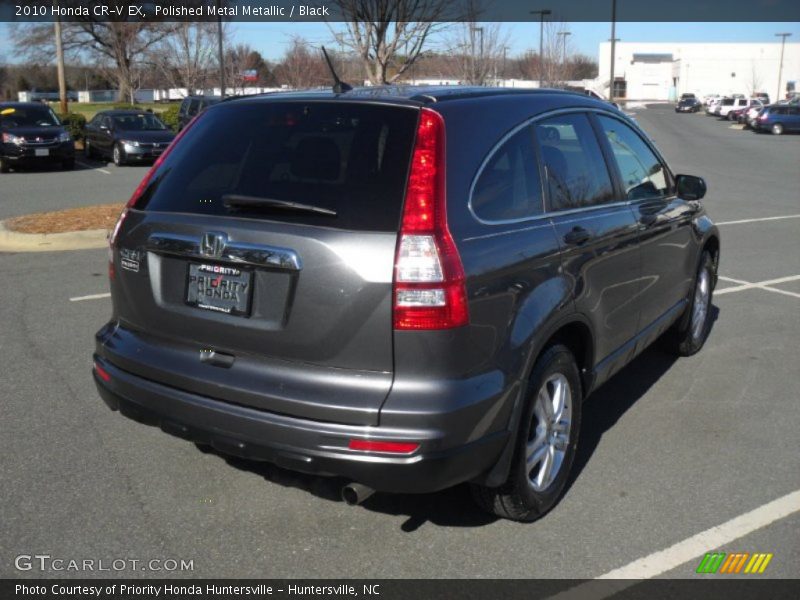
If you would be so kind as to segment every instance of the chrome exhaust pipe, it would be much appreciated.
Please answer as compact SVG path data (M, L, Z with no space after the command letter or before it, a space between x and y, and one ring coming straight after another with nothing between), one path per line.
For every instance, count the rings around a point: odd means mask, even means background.
M356 483L351 483L342 487L341 492L341 498L348 506L354 506L362 503L373 494L375 493L375 490L362 484Z

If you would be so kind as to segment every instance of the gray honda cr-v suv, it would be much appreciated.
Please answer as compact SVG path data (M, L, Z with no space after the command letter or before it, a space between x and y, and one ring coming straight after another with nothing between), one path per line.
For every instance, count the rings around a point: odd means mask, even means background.
M357 503L373 492L431 492L469 480L479 505L499 515L524 522L538 518L555 504L565 487L578 443L582 400L659 336L682 356L700 350L710 330L709 310L719 256L719 234L702 207L703 179L673 174L647 137L617 108L579 94L549 90L519 92L482 88L373 88L342 93L315 92L232 99L207 109L184 130L136 189L109 242L113 318L97 333L93 375L104 402L125 415L226 453L272 462L289 469L346 478L344 500Z

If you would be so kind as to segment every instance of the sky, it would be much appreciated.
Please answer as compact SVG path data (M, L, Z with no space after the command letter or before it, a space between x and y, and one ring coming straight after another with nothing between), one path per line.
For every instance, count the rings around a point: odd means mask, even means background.
M616 25L616 37L626 42L776 42L776 32L792 32L787 42L800 42L800 23L754 23L750 22L730 23L695 23L691 22L669 23L635 23L623 22ZM249 44L269 60L279 60L294 35L300 36L315 44L333 44L330 30L325 23L272 23L240 22L232 25L236 42ZM569 42L573 50L597 59L599 43L610 39L610 23L588 22L565 23L566 29L571 32ZM538 23L503 23L502 27L509 40L509 57L519 54L530 48L538 49L539 31ZM8 34L9 23L1 23L0 28L0 62L15 62L14 49ZM434 38L432 50L438 44ZM337 23L334 28L342 28Z

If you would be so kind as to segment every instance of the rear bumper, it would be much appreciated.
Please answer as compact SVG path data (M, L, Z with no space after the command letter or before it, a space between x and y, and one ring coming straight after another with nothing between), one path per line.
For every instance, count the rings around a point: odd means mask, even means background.
M300 419L225 402L170 387L132 374L95 355L95 362L110 376L107 381L93 374L100 395L109 407L136 421L159 427L166 432L195 442L208 444L221 452L250 459L268 461L287 469L318 475L339 476L368 486L380 491L402 493L421 493L437 491L481 476L493 467L506 445L509 434L504 429L465 444L448 447L445 433L438 429L425 428L437 416L431 415L416 427L392 428L348 425ZM401 456L348 450L348 441L355 438L406 441L419 441L420 447L414 454Z

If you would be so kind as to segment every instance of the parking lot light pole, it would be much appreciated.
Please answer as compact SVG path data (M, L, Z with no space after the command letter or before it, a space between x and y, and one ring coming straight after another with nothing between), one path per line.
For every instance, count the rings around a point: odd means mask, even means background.
M613 103L614 101L615 57L615 45L617 40L615 32L616 20L616 0L612 0L611 35L611 57L610 68L609 101Z
M480 26L472 26L471 28L473 35L476 31L479 35L479 68L477 73L473 73L473 76L477 74L480 85L484 85L483 59L484 51L484 39L483 37L484 27ZM473 39L472 50L473 60L474 62L474 37Z
M781 46L781 50L778 75L778 85L776 98L776 102L781 99L781 87L782 71L784 55L786 37L793 35L790 33L776 33L775 36L782 38Z
M567 36L571 35L571 31L562 31L557 34L561 38L562 50L562 66L564 78L565 82L567 79L567 71L566 64L567 66L566 55L566 44Z
M539 89L543 86L544 61L543 52L543 29L544 17L551 14L552 10L547 9L531 11L529 12L533 15L538 14L540 17L540 34L539 57Z

